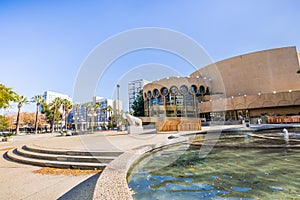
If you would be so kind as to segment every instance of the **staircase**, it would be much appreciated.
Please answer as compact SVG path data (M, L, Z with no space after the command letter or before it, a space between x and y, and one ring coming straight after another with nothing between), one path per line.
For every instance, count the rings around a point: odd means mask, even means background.
M46 167L66 168L77 169L104 169L107 165L109 163L124 152L120 152L96 151L92 152L75 150L51 149L48 149L36 146L31 146L25 145L20 148L13 149L6 152L6 156L13 161L21 163L39 166Z

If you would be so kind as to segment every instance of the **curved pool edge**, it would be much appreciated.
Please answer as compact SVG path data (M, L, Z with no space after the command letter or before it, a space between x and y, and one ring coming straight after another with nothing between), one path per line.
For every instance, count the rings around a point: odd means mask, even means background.
M160 148L178 143L186 142L188 138L182 137L172 139L166 142L162 143L144 146L139 147L126 152L121 155L110 163L103 171L98 179L94 190L93 197L94 200L104 199L107 200L113 200L117 199L128 200L133 200L132 194L128 186L127 179L127 175L130 168L133 163L142 157L142 155L150 151Z

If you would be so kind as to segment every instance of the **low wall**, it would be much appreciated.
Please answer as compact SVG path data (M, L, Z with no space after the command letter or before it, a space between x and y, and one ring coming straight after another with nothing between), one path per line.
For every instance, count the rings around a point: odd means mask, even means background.
M157 121L156 124L156 131L159 132L181 131L197 131L201 130L201 119L195 118L179 118L175 119L166 119L163 121Z
M93 200L133 200L132 192L128 186L127 179L127 175L130 168L133 163L142 157L142 155L146 153L155 149L170 145L187 141L186 138L181 137L174 139L170 140L167 142L154 145L142 146L138 148L133 149L124 153L110 163L108 165L101 174L96 184L93 195Z
M267 122L271 124L284 123L300 123L300 115L296 115L294 116L268 116L267 121L269 121Z

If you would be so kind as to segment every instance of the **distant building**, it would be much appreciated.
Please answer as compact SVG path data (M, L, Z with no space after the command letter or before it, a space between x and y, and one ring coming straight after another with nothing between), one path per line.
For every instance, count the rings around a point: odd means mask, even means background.
M123 109L123 105L122 107L123 104L121 100L114 100L113 102L113 106L112 106L114 110L121 112Z
M52 102L55 98L59 97L63 99L67 99L72 102L72 100L68 95L64 94L51 91L45 91L43 95L43 97L46 103L48 104Z
M115 109L114 104L112 99L107 99L103 97L101 97L95 96L91 102L80 104L78 111L78 115L77 119L78 127L79 130L86 130L90 128L92 123L92 117L94 117L94 122L94 126L100 126L105 123L107 124L111 113L109 113L104 109L110 106L111 108ZM91 110L87 110L86 105L87 104L93 105L95 102L99 102L101 105L97 111L92 112ZM76 106L74 105L72 110L71 113L71 118L73 123L75 123L76 117ZM94 112L94 116L93 115Z
M128 84L128 89L129 105L129 111L132 111L132 107L133 103L137 98L139 94L139 93L148 82L149 84L149 81L142 79L137 80L133 81Z
M49 104L53 102L55 98L59 98L58 97L62 99L66 99L72 102L72 100L68 95L56 92L50 91L45 91L43 95L43 97L46 103ZM61 127L66 127L65 123L64 116L63 116L62 120L59 122ZM60 112L63 113L63 108L61 105L60 110ZM68 118L68 122L70 122L70 114L69 112Z

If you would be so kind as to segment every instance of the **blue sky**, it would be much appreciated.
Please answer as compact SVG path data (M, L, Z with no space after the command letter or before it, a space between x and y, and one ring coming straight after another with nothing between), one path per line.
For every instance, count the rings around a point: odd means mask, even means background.
M0 0L0 82L13 89L17 92L30 98L47 90L65 93L72 97L74 83L80 67L89 54L95 47L108 38L121 32L135 28L150 27L158 27L172 29L191 37L201 45L211 57L213 61L217 61L242 54L267 49L288 46L300 46L300 31L299 24L300 20L299 1L285 0L280 1L272 0L209 0L205 1L191 0L185 1L167 0L161 1L157 0L147 1L143 0L129 1L78 1L74 0L28 1ZM99 83L96 95L114 99L113 93L115 86L124 74L132 69L147 63L157 63L171 67L181 75L189 75L194 69L188 63L172 54L155 50L144 50L126 55L115 61ZM167 73L154 71L153 80L165 76ZM127 86L125 82L121 85L122 95L127 92ZM34 106L28 106L23 110L34 111ZM133 79L139 77L133 75Z

